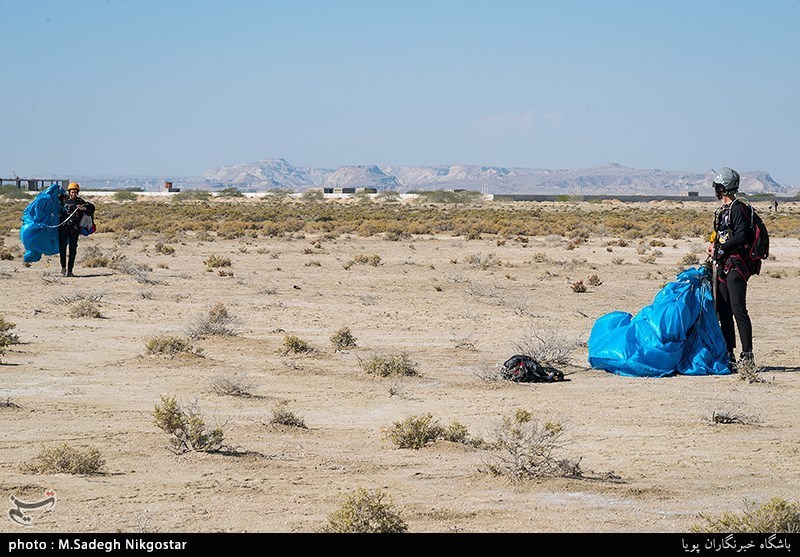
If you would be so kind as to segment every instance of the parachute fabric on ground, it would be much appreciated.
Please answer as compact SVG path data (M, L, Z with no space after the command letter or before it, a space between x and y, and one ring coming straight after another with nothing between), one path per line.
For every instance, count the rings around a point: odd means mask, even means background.
M59 253L58 224L60 223L61 207L59 196L61 189L59 185L55 184L40 192L36 197L25 209L21 218L20 239L26 251L23 258L25 262L30 263L39 261L42 255L54 255Z
M592 367L625 376L665 377L676 374L691 375L718 375L729 374L727 351L714 307L708 271L705 267L688 268L677 275L677 280L666 284L656 296L652 304L642 309L636 316L620 311L611 312L597 319L592 329L588 343L589 351L589 363Z

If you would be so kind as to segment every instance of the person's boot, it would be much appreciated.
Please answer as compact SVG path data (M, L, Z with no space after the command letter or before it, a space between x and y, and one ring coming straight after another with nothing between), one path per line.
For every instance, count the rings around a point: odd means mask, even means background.
M66 267L62 267L61 270L61 275L62 277L66 277L67 275L67 271Z
M742 364L746 364L750 366L755 366L754 360L754 356L752 350L747 352L742 352L740 355L740 361Z
M75 276L70 268L67 272L66 276L69 277L73 277Z

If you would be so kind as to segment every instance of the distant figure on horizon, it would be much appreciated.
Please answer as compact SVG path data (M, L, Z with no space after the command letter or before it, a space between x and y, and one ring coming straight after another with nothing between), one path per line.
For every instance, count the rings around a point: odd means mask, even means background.
M81 233L81 222L84 216L94 217L95 208L93 204L85 201L79 195L80 185L72 181L67 187L67 193L60 195L62 205L61 210L61 223L58 230L59 234L59 248L62 277L74 277L73 270L76 257L78 238ZM67 247L69 247L69 255L67 259Z

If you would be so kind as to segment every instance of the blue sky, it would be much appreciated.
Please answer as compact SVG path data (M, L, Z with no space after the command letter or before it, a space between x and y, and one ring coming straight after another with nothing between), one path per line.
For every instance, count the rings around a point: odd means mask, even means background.
M0 0L0 176L131 174L194 176L213 168L280 157L297 166L477 164L545 168L584 168L615 162L634 168L697 171L729 166L742 171L763 169L784 185L800 185L798 138L800 117L800 0L526 1L407 1Z

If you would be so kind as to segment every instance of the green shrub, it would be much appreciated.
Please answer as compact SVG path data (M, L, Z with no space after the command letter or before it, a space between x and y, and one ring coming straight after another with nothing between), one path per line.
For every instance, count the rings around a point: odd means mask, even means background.
M347 498L338 509L329 515L327 524L323 531L327 533L404 533L408 531L407 525L391 502L384 502L385 494L378 491L371 491L359 488L355 493Z
M366 373L378 375L384 377L395 375L406 376L414 376L418 375L418 364L412 361L406 352L393 354L385 355L372 354L368 359L363 359L359 358L359 363L361 367Z
M91 447L84 451L73 447L65 442L55 447L43 449L35 458L33 463L23 465L23 470L30 473L40 474L63 473L78 475L85 475L102 474L105 465L105 461L97 448Z
M178 454L190 451L211 452L220 451L223 447L224 432L220 426L209 430L198 409L193 405L185 409L178 404L176 397L162 396L160 403L155 406L153 413L155 425L172 436L170 440L172 450Z
M706 533L800 533L800 502L789 502L780 498L774 498L758 507L754 502L745 503L746 510L740 516L727 511L718 517L710 517L700 514L704 522L693 527L691 532Z

